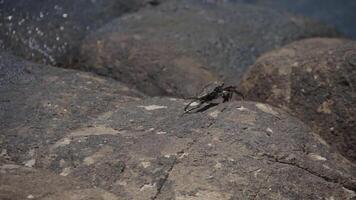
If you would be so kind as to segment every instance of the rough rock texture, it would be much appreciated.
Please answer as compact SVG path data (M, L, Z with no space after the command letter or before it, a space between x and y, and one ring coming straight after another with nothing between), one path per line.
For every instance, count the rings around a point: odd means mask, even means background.
M301 15L307 16L314 19L319 20L325 23L333 25L339 30L343 33L352 38L356 38L356 26L353 24L356 20L356 1L352 0L343 0L342 2L335 0L299 0L295 1L287 0L227 0L232 2L247 3L254 5L265 6L281 11L286 11ZM218 0L209 0L212 1L220 1Z
M70 63L72 59L76 59L76 52L81 40L89 31L94 30L108 21L127 12L134 11L143 6L151 2L159 2L154 0L97 0L93 1L85 0L52 0L48 1L44 0L1 0L0 5L0 48L12 51L15 54L31 60L58 65Z
M40 170L22 166L4 160L0 162L0 199L5 200L22 200L27 199L50 200L86 200L90 199L97 200L117 200L116 196L101 189L90 188L89 184L82 183L72 179L54 174L55 173L45 170Z
M313 130L324 138L331 146L335 147L345 156L354 161L356 160L356 77L356 42L348 40L332 39L309 39L294 43L278 50L268 53L260 57L254 65L250 67L249 71L241 82L241 89L249 99L267 102L273 105L286 109L311 126Z
M286 14L279 13L273 10L239 4L223 4L218 6L197 1L169 1L153 9L144 9L113 21L88 37L83 43L81 50L80 67L101 74L111 76L128 84L137 86L139 90L151 95L163 95L189 96L193 95L206 83L217 78L221 78L230 83L236 83L246 67L254 62L255 57L264 52L300 38L316 36L329 36L336 35L334 30L304 18Z
M338 154L331 152L325 142L315 135L302 123L279 110L264 104L250 102L223 104L200 113L185 115L181 115L185 102L181 100L156 98L127 104L114 111L109 111L105 120L94 120L71 132L45 149L38 149L35 157L38 167L46 168L68 177L77 177L83 181L107 190L124 199L240 199L244 198L271 199L278 197L285 199L349 198L356 195L352 190L356 190L355 166Z
M11 157L13 161L24 162L29 166L34 165L33 160L29 159L33 153L35 149L55 141L67 130L71 129L108 110L120 106L123 102L132 101L142 96L140 93L130 89L124 85L113 80L88 73L51 67L30 63L5 53L0 53L0 148L5 149L3 153Z
M70 179L74 178L111 193L121 199L228 199L349 199L355 196L356 182L355 178L356 166L338 154L332 152L324 141L314 134L303 123L280 110L261 103L247 102L225 103L198 113L182 115L182 110L186 102L178 99L169 99L154 98L141 101L131 102L111 110L97 118L81 124L81 126L67 131L61 131L61 137L55 142L34 150L32 159L36 161L34 167L47 169Z

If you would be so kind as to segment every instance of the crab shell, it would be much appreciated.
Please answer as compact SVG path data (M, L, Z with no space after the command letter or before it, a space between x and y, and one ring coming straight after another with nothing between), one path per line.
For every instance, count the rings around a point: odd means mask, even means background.
M213 82L204 87L197 97L199 99L204 99L204 98L209 96L213 94L214 93L221 91L223 89L224 83L222 82L217 81Z

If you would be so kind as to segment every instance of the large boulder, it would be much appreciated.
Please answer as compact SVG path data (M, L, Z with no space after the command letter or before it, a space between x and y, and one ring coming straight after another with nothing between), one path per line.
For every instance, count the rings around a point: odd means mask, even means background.
M2 52L0 58L0 147L4 154L10 155L11 160L21 163L24 162L28 165L33 165L33 160L29 159L35 149L57 140L62 134L75 127L109 110L119 106L124 102L136 100L144 95L114 80L83 72L58 68L31 63Z
M267 102L273 105L286 109L312 127L313 131L323 137L331 146L336 148L345 156L354 161L356 160L356 88L356 41L336 39L324 39L316 38L299 41L275 51L267 53L262 56L252 65L240 84L241 89L249 99Z
M265 104L252 102L237 102L221 104L201 112L183 115L183 108L187 102L179 99L154 98L128 103L99 117L65 133L54 143L35 150L33 157L36 162L35 167L48 169L68 178L76 178L91 185L105 190L123 199L217 199L221 200L236 199L350 199L355 196L356 185L355 178L356 166L338 154L330 150L326 143L301 122L282 111Z
M356 2L353 0L343 0L342 2L334 0L299 0L295 1L285 0L227 0L231 2L246 3L254 5L264 6L272 8L281 11L285 11L297 14L306 16L314 19L319 20L325 23L333 25L339 30L346 35L353 38L356 38L356 27L354 23L356 19ZM220 1L218 0L209 0L212 1Z
M69 65L71 61L76 59L76 52L81 40L87 33L97 28L112 19L125 13L135 11L149 3L160 2L156 0L97 0L93 1L83 0L52 0L48 1L44 0L2 0L0 3L0 47L18 55L34 61L58 65Z
M229 4L215 5L195 0L193 1L168 1L153 9L143 9L135 13L114 20L86 38L82 46L79 64L80 68L93 71L103 75L110 76L128 84L136 86L139 90L151 95L171 95L188 97L193 95L206 83L216 79L222 79L229 83L236 83L248 65L252 64L256 57L262 53L298 39L315 36L336 36L335 30L304 18L288 14L284 14L268 9L240 4Z

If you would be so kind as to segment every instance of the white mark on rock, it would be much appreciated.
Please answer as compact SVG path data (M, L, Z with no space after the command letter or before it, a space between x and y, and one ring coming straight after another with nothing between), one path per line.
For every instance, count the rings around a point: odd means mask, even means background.
M258 174L260 174L258 173L262 171L262 169L259 169L254 172L254 176L256 179Z
M217 169L221 169L222 168L222 164L221 163L217 161L216 165L214 167Z
M123 181L117 181L117 184L121 186L126 186L127 184L127 182Z
M31 168L35 165L36 161L35 159L30 159L32 160L29 160L25 162L24 161L24 165L27 167L30 167Z
M330 170L331 168L328 166L324 164L323 166L322 164L323 167Z
M156 187L156 184L154 183L152 184L147 184L143 185L140 189L140 191L149 190L147 189L151 190Z
M308 154L309 158L313 159L311 160L322 161L326 161L327 159L326 158L321 156L317 154L311 153Z
M64 168L60 174L62 176L68 176L71 172L71 168L69 167L65 168Z
M155 134L162 135L168 133L164 131L160 131Z
M215 110L215 111L209 113L209 116L214 117L212 118L217 118L220 112L219 110Z
M189 153L184 153L180 155L179 158L181 159L189 155Z
M271 128L267 128L266 130L268 133L273 134L273 130Z
M197 102L192 102L190 105L190 107L194 106L198 106L200 104Z
M95 162L95 160L91 157L86 157L83 161L84 164L89 166L90 165L94 164Z
M64 167L66 163L64 159L61 159L59 162L60 167Z
M148 106L138 106L139 108L143 108L149 111L154 110L160 109L164 109L168 107L166 106L154 105L150 105Z
M27 196L27 199L34 199L34 196L31 194Z
M278 116L279 113L276 111L274 111L272 107L266 104L258 103L256 105L257 108L266 113L273 114L271 115Z
M138 34L134 34L133 37L135 40L141 40L144 38L142 36Z
M63 13L62 17L65 18L69 17L68 16L68 14L67 13Z
M243 111L247 111L248 109L246 107L242 106L240 107L238 107L237 110Z
M151 163L147 161L145 161L141 163L144 168L150 167L151 165Z
M72 140L69 138L62 138L62 139L56 142L51 148L51 150L56 149L56 148L65 146L70 144Z

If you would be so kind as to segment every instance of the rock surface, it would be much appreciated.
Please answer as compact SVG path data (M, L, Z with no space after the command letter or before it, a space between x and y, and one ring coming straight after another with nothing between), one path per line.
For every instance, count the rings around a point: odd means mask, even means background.
M356 37L356 27L353 25L356 20L356 2L353 0L343 0L342 2L333 0L300 0L296 1L284 0L227 0L233 2L246 3L254 5L264 6L272 8L281 11L286 11L294 13L300 15L307 16L314 19L319 20L325 23L333 25L339 30L346 35L355 39Z
M86 38L82 46L79 67L96 72L103 75L111 76L130 85L135 85L139 90L151 95L171 95L188 97L194 95L198 88L213 80L221 78L230 83L236 83L247 66L253 63L255 57L268 50L273 49L289 42L302 38L316 36L332 36L337 35L333 29L311 21L305 18L279 13L273 10L239 4L224 4L218 6L197 1L170 1L152 9L143 9L133 14L127 15L111 22Z
M252 65L240 84L242 90L249 99L266 102L286 109L312 127L313 130L324 138L331 146L336 148L345 156L354 161L356 160L356 89L356 42L348 40L332 39L309 39L296 42L280 49L263 55Z
M41 146L33 151L32 158L36 162L32 167L49 170L69 179L75 179L90 185L90 188L99 188L119 199L224 199L328 199L350 199L355 196L356 185L355 178L356 166L338 154L331 151L325 142L301 122L282 111L262 103L248 102L236 102L221 104L201 112L182 115L183 108L187 102L178 99L152 98L144 100L126 103L118 108L113 109L70 130L56 130L59 135L56 142ZM29 130L26 134L35 135L34 131Z
M54 174L54 173L47 170L40 170L22 166L4 160L0 162L0 199L5 200L21 200L28 199L51 200L85 200L89 199L98 200L117 200L118 198L114 195L101 189L96 188L92 188L87 184L80 182L76 180Z
M68 65L77 56L76 52L81 40L89 32L97 28L112 19L125 13L137 10L155 0L97 0L93 1L83 0L52 0L48 1L40 0L2 0L0 3L0 48L11 51L15 54L34 61L56 65Z
M6 149L4 153L11 157L13 161L31 166L35 164L31 157L36 149L57 140L65 132L92 118L118 106L124 102L136 100L143 96L142 94L125 86L113 80L88 73L51 67L30 63L5 53L0 53L0 128L1 132L0 137L0 144L1 148Z

